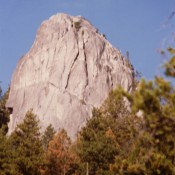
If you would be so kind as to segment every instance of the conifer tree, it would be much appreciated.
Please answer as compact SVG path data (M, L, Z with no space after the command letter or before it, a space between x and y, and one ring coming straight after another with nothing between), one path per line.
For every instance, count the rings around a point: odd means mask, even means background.
M7 143L7 139L5 135L5 133L2 127L0 130L0 173L1 175L5 175L8 170L9 170L8 154L7 145L8 147Z
M43 158L44 154L41 140L40 139L40 134L38 122L39 122L36 117L33 113L31 109L30 111L28 111L24 119L23 123L19 124L15 130L10 137L11 148L13 151L13 162L17 167L18 174L27 175L39 175L40 173L41 168L43 164Z
M171 175L175 174L175 138L175 90L171 84L160 77L156 77L154 81L147 82L143 79L140 83L137 90L132 94L125 94L130 101L132 107L133 115L139 111L142 113L141 118L140 129L138 130L136 139L133 143L130 151L127 158L122 159L119 161L116 160L115 166L113 167L114 172L121 175L128 174L148 174L153 175L151 174L159 175L157 174Z
M66 132L63 128L61 131L57 133L53 139L53 140L50 141L48 149L47 158L48 163L47 166L45 173L45 174L50 175L66 175L70 170L75 158L71 151L71 141Z
M129 118L119 118L121 117L116 118L117 114L115 115L114 116L114 111L112 107L112 111L111 115L109 115L111 110L108 111L107 116L105 114L107 113L102 113L100 109L94 109L92 118L88 121L85 127L81 130L79 138L77 144L77 152L80 158L81 161L85 166L87 162L89 166L89 173L90 175L97 174L108 174L113 173L111 170L110 166L114 163L116 155L117 156L127 156L127 151L130 149L129 146L132 136L132 132L130 131L131 127L130 128ZM105 108L109 109L109 102L107 106L107 104L105 104ZM122 102L119 99L118 103ZM107 111L103 108L103 111ZM85 173L82 170L82 174ZM82 166L84 169L86 168ZM116 106L118 106L117 103Z
M56 132L51 124L46 128L46 129L42 137L42 143L45 151L47 151L49 144L49 143L53 138Z
M4 129L5 133L9 130L8 129L7 125L9 121L9 112L5 105L6 105L6 102L8 98L10 88L8 88L8 89L4 95L2 95L2 91L0 87L0 128L5 127Z

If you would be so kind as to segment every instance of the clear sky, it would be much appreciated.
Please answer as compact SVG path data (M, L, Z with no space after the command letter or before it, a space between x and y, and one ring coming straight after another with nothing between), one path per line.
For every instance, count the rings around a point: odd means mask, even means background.
M11 77L18 61L21 56L27 53L34 41L37 30L42 22L51 16L57 13L66 13L72 15L81 15L90 21L101 33L105 33L107 38L112 44L115 47L119 48L125 56L127 50L129 51L130 59L136 69L141 72L146 79L153 79L154 75L158 75L162 72L160 67L164 60L159 53L158 50L162 48L166 48L171 41L173 31L172 20L168 22L168 18L175 8L175 0L0 0L0 76L1 86L4 92L10 83Z

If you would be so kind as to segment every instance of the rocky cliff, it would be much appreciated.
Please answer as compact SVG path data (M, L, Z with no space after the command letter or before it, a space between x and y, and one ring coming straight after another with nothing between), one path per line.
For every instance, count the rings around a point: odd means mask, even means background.
M78 16L75 17L64 14L56 14L49 19L43 22L38 30L34 44L27 54L20 59L14 72L11 82L9 100L8 98L7 106L12 112L9 125L9 134L15 129L16 125L22 121L25 115L26 111L32 108L34 112L39 118L42 130L50 124L52 124L57 131L61 128L65 128L71 138L75 138L78 131L90 116L93 107L99 107L107 96L109 91L117 85L121 85L124 89L128 91L131 89L133 80L133 71L118 49L112 47L112 45L107 41L103 35L86 20L82 17Z

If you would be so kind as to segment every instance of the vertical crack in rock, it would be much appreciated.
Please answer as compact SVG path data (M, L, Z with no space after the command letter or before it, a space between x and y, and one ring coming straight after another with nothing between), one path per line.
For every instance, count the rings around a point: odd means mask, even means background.
M85 60L85 70L86 76L86 80L85 89L87 87L89 83L88 70L87 60L85 48L84 38L83 40L83 47Z
M74 65L79 55L79 49L78 52L71 66L69 73L67 77L67 82L65 88L66 90L67 88L69 83L69 79Z
M110 71L111 83L112 88L114 88L113 81L112 73Z
M103 46L101 50L100 51L100 56L101 58L104 52L106 47L105 43L103 43Z

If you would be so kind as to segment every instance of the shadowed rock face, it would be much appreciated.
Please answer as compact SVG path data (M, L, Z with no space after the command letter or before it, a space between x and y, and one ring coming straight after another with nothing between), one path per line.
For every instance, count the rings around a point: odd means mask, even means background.
M13 113L11 116L9 124L9 134L14 130L18 123L22 121L27 111L32 108L34 113L39 117L41 128L44 129L51 123L57 131L61 128L66 129L70 137L74 139L77 133L90 116L93 107L99 107L107 96L110 90L120 84L125 90L129 91L131 88L133 80L133 70L129 67L127 62L118 49L112 47L110 43L86 20L79 16L75 17L64 14L57 14L42 23L37 33L35 42L27 54L20 59L14 72L11 83L9 99L8 98L7 107L13 108Z

